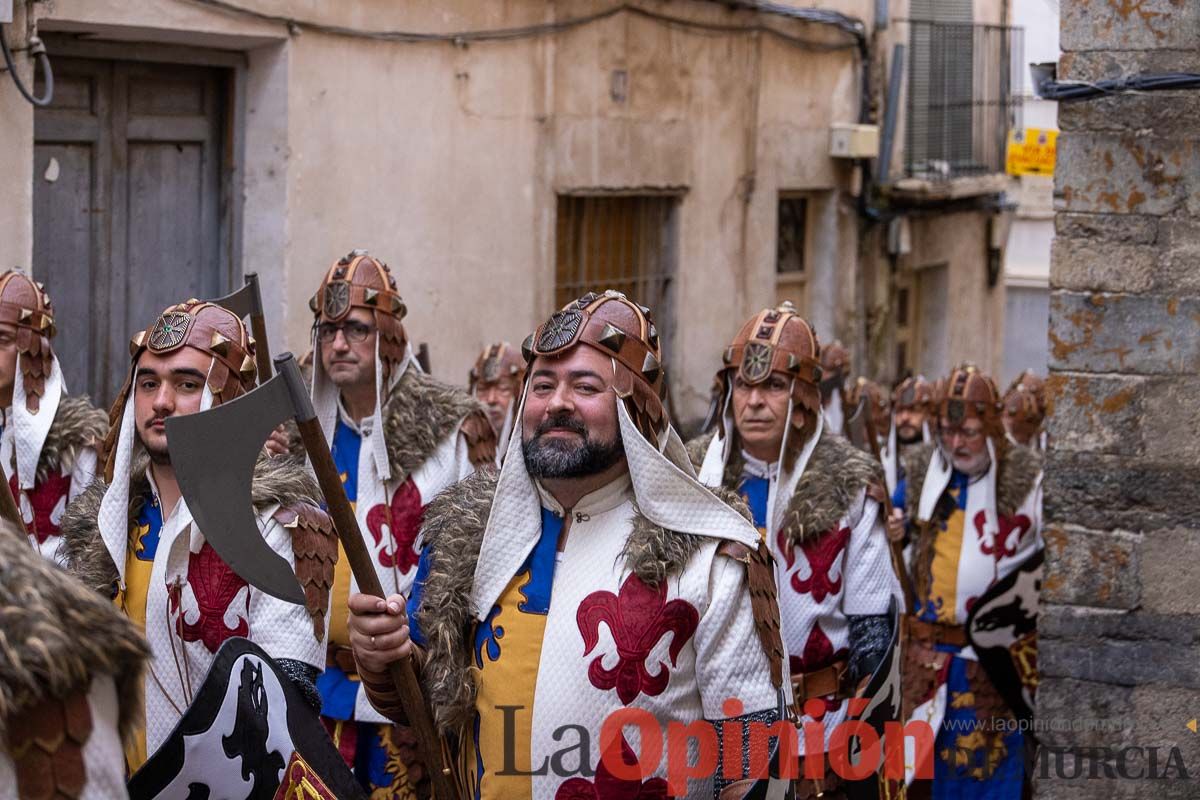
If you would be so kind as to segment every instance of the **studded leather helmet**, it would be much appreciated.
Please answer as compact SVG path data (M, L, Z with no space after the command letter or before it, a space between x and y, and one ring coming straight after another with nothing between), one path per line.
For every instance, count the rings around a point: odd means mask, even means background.
M495 383L503 381L510 381L514 396L518 396L524 380L527 365L521 353L508 342L497 342L486 347L478 356L469 373L469 389L473 394L480 383Z
M979 370L975 365L967 363L955 368L941 384L941 390L935 401L935 412L939 420L946 420L952 425L958 426L966 419L980 419L986 436L996 441L1004 441L1004 431L1001 418L1001 405L999 393L994 381Z
M851 361L849 351L839 340L833 340L824 346L820 351L819 360L823 376L820 383L820 389L823 399L828 400L834 390L843 389L851 368Z
M777 307L762 310L745 322L723 355L723 366L717 377L721 384L722 396L728 397L735 377L750 385L762 383L773 373L778 373L791 381L793 405L807 413L793 415L790 421L793 431L788 437L789 451L798 452L815 429L816 419L821 407L820 385L822 372L818 359L821 349L815 332L810 324L799 316L794 306L788 301ZM731 434L724 429L724 418L719 421L722 438Z
M396 281L385 263L369 255L366 250L356 249L330 266L309 305L314 314L314 326L324 322L338 323L345 319L354 307L371 311L378 334L379 355L385 373L382 377L385 385L393 369L402 363L407 346L407 337L402 321L408 310L398 291Z
M214 406L234 399L252 390L256 382L255 342L240 318L220 305L193 299L165 308L151 325L133 337L129 345L131 360L127 379L110 412L110 428L104 450L108 454L105 469L106 478L111 484L121 423L130 395L138 360L148 351L158 355L168 355L188 346L213 358L206 383Z
M1046 411L1044 388L1044 382L1031 371L1027 369L1012 382L1003 398L1003 412L1014 435L1018 440L1027 441L1038 434L1045 417Z
M21 372L26 398L26 409L32 413L37 413L45 388L45 382L52 369L53 353L50 341L56 332L51 301L42 283L34 281L20 270L10 270L0 275L0 321L16 327L17 367Z
M626 403L626 408L641 433L655 445L669 423L666 407L667 381L662 362L660 338L647 307L638 305L620 292L608 290L601 294L591 292L568 304L535 330L522 344L522 353L528 365L535 357L560 355L579 345L586 345L614 359L616 364L615 391Z
M929 413L933 404L934 392L934 386L922 377L918 376L909 376L894 388L892 395L892 403L893 411L898 411L912 409L925 413Z
M885 389L878 383L865 377L859 376L848 388L846 399L847 406L852 409L857 407L865 395L868 402L868 406L874 431L877 436L887 436L890 425L890 415L891 409L888 395Z
M256 378L255 343L239 317L219 305L192 299L165 309L148 328L134 336L129 345L133 364L146 351L161 355L172 353L186 346L200 351L214 358L207 382L215 405L232 400L254 388Z

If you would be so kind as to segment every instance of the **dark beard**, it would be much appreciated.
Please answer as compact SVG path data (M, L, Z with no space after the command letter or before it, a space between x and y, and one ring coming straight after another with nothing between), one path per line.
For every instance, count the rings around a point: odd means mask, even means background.
M139 432L138 440L149 456L152 463L159 466L171 464L169 451L166 449L161 449L151 448L141 436Z
M624 455L623 443L619 430L613 440L608 442L597 442L589 437L586 426L579 420L569 415L560 415L548 419L538 426L533 438L522 441L523 456L528 473L535 478L561 479L580 478L600 473L616 464ZM544 439L544 434L552 428L563 428L577 433L585 438L581 446L557 439Z
M911 445L923 442L923 434L920 428L916 429L916 434L909 436L905 436L901 431L902 429L898 427L896 433L898 442L903 445Z

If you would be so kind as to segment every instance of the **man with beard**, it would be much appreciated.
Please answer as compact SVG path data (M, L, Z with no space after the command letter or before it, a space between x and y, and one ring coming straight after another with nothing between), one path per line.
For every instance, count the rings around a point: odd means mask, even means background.
M479 355L469 374L469 390L484 406L493 430L497 437L497 466L499 464L508 444L515 421L515 405L524 383L525 363L520 351L507 342L498 342L487 347Z
M840 341L835 339L822 348L819 356L821 369L820 390L826 429L832 434L839 435L843 434L844 418L843 394L845 390L845 383L850 373L851 365L849 352Z
M965 624L974 601L1043 546L1041 533L1042 477L1040 456L1008 441L1002 428L1000 397L992 380L970 364L957 367L940 387L934 406L937 444L918 447L906 461L906 478L900 481L896 495L903 499L912 543L911 567L917 605L909 618L904 670L905 717L930 722L935 732L933 798L1018 798L1022 797L1024 738L1008 706L981 666L966 636Z
M387 593L408 594L416 572L419 552L417 536L426 505L442 491L479 467L495 465L495 434L480 403L462 391L424 374L415 358L402 322L407 311L389 267L363 250L355 250L329 267L309 305L314 312L312 394L314 406L382 585ZM415 739L409 729L396 726L369 705L355 670L346 624L348 598L357 588L344 555L337 562L331 605L330 639L325 668L317 684L323 701L322 717L337 747L373 800L414 797L424 775L413 759ZM292 452L302 451L297 440Z
M713 753L725 725L777 719L784 689L782 645L766 626L757 633L751 587L765 626L776 613L766 551L748 520L692 478L683 445L668 422L658 334L646 310L613 291L584 296L556 313L525 342L530 377L502 471L476 473L431 504L422 533L426 544L406 615L403 597L351 597L351 639L365 687L380 711L402 714L386 678L386 665L417 650L425 689L441 732L458 742L457 775L465 797L535 797L666 796L665 763L647 763L648 776L617 779L609 766L654 750L647 737L662 730L643 728L640 740L623 732L601 763L600 727L615 711L645 711L661 724L715 722L718 736L708 740ZM733 774L706 774L670 787L677 796L710 797L729 783L728 796L742 797L742 752L725 754Z
M127 762L132 772L168 737L201 686L221 644L235 635L252 640L275 659L314 706L320 702L313 682L324 662L328 596L336 550L330 520L318 507L320 491L301 465L289 460L260 458L250 490L261 533L269 546L304 576L308 607L281 601L248 584L224 562L198 529L178 484L168 448L165 421L171 417L199 412L242 395L255 387L254 345L240 318L218 305L192 300L169 307L146 329L132 339L130 375L112 410L106 472L70 505L62 523L69 568L88 586L110 597L147 637L152 652L143 686L145 704L137 735L127 748Z
M1044 382L1030 370L1026 370L1015 379L1005 394L1003 418L1004 426L1011 441L1039 452L1045 450L1045 435L1042 428L1046 413L1045 390Z
M899 540L904 539L905 529L903 509L903 497L897 493L898 483L905 477L904 464L906 458L920 445L932 441L928 419L932 406L934 387L922 376L910 376L895 387L892 396L892 416L886 446L882 454L888 490L892 497L892 517L887 521L888 539Z
M804 723L815 720L824 723L826 739L847 716L847 701L886 655L891 633L890 602L900 589L892 568L880 510L883 488L879 465L867 454L826 430L819 389L818 340L811 326L786 302L776 309L764 309L746 321L726 350L718 377L724 398L717 430L690 443L688 449L702 484L738 492L749 504L756 526L775 559L783 640L790 655L791 676L797 714ZM836 775L826 769L824 781L803 780L798 787L797 797L845 797L845 789ZM824 759L825 750L814 752L806 745L804 759ZM821 712L810 716L814 704Z
M0 408L4 409L0 439L0 462L19 507L31 542L42 555L60 565L65 561L59 527L66 505L92 482L97 468L97 448L108 432L107 414L93 407L86 397L67 397L61 368L51 342L56 333L53 307L44 287L17 269L0 274Z

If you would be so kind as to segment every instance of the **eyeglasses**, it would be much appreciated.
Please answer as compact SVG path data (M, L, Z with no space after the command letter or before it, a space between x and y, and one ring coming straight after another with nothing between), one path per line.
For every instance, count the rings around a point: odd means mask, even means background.
M984 431L980 429L967 430L960 427L940 427L939 429L942 437L948 440L958 437L967 442L976 442L985 436Z
M347 342L354 343L362 343L374 330L373 326L357 321L349 321L341 324L329 323L320 323L317 327L318 340L322 343L332 343L336 338L338 331L342 332Z

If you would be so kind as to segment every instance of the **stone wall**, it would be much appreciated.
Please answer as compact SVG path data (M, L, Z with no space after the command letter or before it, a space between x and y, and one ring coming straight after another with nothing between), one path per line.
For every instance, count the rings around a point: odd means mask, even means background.
M1098 780L1086 780L1090 765L1075 779L1070 756L1059 772L1056 758L1047 759L1036 786L1039 798L1194 797L1200 770L1200 737L1185 726L1200 713L1200 494L1195 483L1200 454L1200 198L1200 92L1131 94L1060 104L1056 186L1057 214L1052 263L1049 345L1052 447L1046 470L1047 567L1041 621L1039 715L1043 746L1110 747L1111 778L1098 765ZM1094 0L1066 0L1062 5L1060 80L1093 81L1141 72L1194 71L1200 55L1200 0L1149 0L1140 3ZM1193 780L1151 780L1151 752L1156 747L1157 771L1182 762Z

